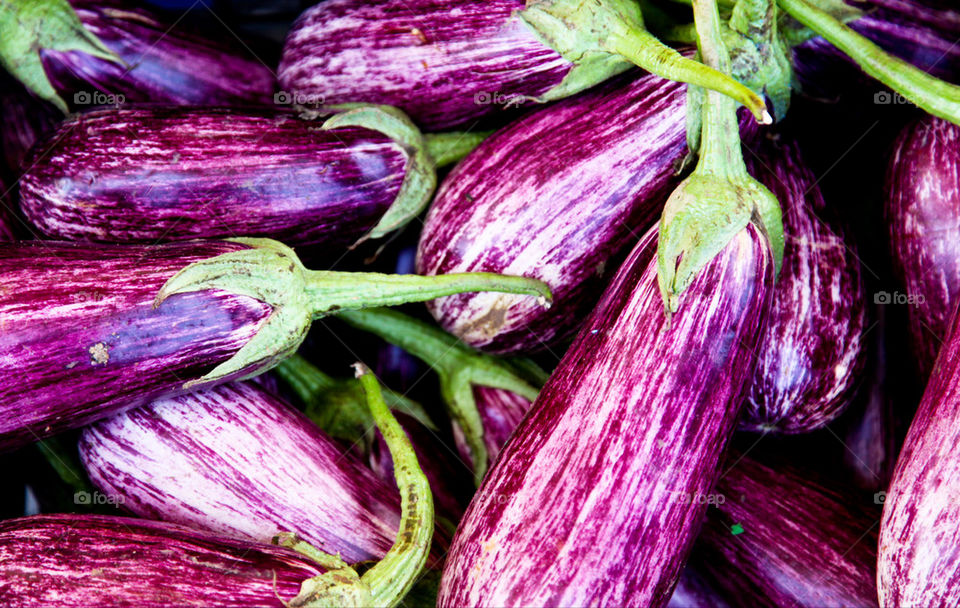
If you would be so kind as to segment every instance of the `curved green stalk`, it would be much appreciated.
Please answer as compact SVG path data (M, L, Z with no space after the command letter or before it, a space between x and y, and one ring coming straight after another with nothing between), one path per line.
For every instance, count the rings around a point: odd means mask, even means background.
M438 374L442 396L451 416L463 432L472 457L475 479L478 485L486 471L488 464L488 456L484 441L484 430L473 392L474 386L485 386L512 391L533 402L540 390L525 379L525 375L517 371L505 361L470 348L457 338L430 324L389 309L368 309L342 312L336 317L354 327L372 333L412 354L426 363Z
M478 131L476 132L454 132L428 133L424 134L427 150L437 167L443 167L457 162L463 158L479 145L482 141L491 135L493 131Z
M903 96L927 112L956 124L960 124L960 87L935 78L912 65L883 51L880 47L842 23L831 15L804 0L777 0L780 6L793 17L820 35L850 57L869 75Z

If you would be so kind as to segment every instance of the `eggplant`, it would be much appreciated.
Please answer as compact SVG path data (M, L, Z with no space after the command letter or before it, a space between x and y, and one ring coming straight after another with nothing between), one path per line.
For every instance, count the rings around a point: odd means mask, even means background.
M765 233L750 223L701 272L681 297L679 308L668 321L658 284L655 230L649 231L628 257L528 413L505 446L464 516L446 560L438 606L617 605L663 606L668 601L699 526L707 504L677 500L677 494L706 495L717 477L724 447L735 428L738 409L754 369L753 350L760 339L773 288L773 258Z
M679 180L675 172L686 151L684 87L650 75L610 83L577 97L543 108L495 133L470 154L444 180L428 213L417 252L417 272L428 274L470 269L518 272L547 281L556 298L548 313L507 297L459 297L439 299L428 307L441 326L472 346L497 354L548 349L575 331L597 299L604 281L639 235L656 222L666 199ZM509 180L503 177L504 167L510 167Z
M806 164L796 142L783 138L776 141L761 137L752 144L752 154L746 155L748 170L775 194L782 207L786 240L783 261L765 334L757 353L758 364L744 408L741 428L754 431L792 433L808 432L829 423L847 407L865 362L867 319L865 305L866 295L855 250L845 242L843 232L817 216L827 209L815 176Z
M291 249L265 238L227 242L199 241L148 246L34 242L0 243L0 427L0 449L9 449L153 400L262 373L298 349L313 320L340 309L404 303L454 293L463 288L524 289L546 301L550 294L540 282L519 278L484 275L425 277L306 270Z
M294 96L322 104L361 102L397 106L428 131L473 123L504 108L559 99L582 91L635 65L669 79L698 84L724 92L749 107L759 123L772 122L762 99L737 81L682 56L645 31L639 6L629 1L613 0L587 6L577 0L418 0L412 5L406 0L387 0L371 3L360 0L335 0L315 5L298 17L286 39L278 72L281 88Z
M34 148L21 183L21 206L27 219L46 236L71 240L128 243L263 235L296 245L321 244L333 250L351 244L372 230L398 197L408 175L425 169L432 177L433 168L417 165L421 157L387 136L370 129L347 127L329 130L289 112L268 109L144 108L104 110L73 116ZM428 184L414 195L425 202L433 188Z
M908 304L910 334L919 372L923 380L930 375L936 357L944 342L951 315L956 307L960 283L960 126L932 117L927 117L906 126L894 145L887 171L885 213L890 232L890 245L895 270L905 289L905 294L880 292L874 296L877 304Z
M820 485L802 471L786 468L774 469L734 452L712 495L706 497L713 506L694 549L690 564L732 605L799 607L814 606L877 607L876 561L879 513L836 489Z
M730 606L706 580L688 564L683 570L666 608L730 608Z
M175 23L143 6L119 0L69 0L82 25L121 61L111 61L82 51L40 50L44 70L54 89L73 110L83 110L95 105L121 105L128 102L167 104L232 105L272 104L276 83L272 69L245 47L232 42L236 36L224 28L224 40L209 40L178 19Z
M895 468L889 490L880 496L883 506L878 559L878 589L881 606L948 606L960 603L960 555L957 551L960 510L960 464L955 447L960 438L960 318L955 311L947 328L946 341L941 348L918 409L911 424Z
M0 522L0 604L19 607L160 605L175 607L227 606L240 608L252 606L281 608L298 594L301 582L323 572L318 566L294 551L286 548L228 539L171 524L129 518L97 515L40 515Z

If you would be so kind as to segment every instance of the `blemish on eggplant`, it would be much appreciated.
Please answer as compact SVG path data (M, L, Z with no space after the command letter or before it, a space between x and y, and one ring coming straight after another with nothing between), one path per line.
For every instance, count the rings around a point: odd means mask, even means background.
M105 364L109 362L109 350L108 346L101 342L93 345L88 349L91 357L91 365Z

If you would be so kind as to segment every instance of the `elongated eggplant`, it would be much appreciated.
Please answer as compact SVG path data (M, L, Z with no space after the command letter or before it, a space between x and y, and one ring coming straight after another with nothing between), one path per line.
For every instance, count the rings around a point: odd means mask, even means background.
M73 116L36 147L21 182L21 206L27 218L45 235L63 239L108 242L137 242L263 235L296 245L323 243L332 247L348 245L369 232L397 198L408 171L407 163L412 154L383 134L367 129L347 127L328 132L319 123L299 119L293 113L266 109L148 108L106 110Z
M928 377L944 340L950 317L957 304L957 295L960 290L960 127L939 119L928 117L906 127L895 144L888 168L886 187L886 217L890 232L891 250L895 269L906 290L905 294L877 293L878 304L909 304L909 322L914 351L922 378Z
M866 346L863 339L867 323L864 288L860 272L860 262L851 246L844 242L843 233L825 222L816 214L826 208L816 178L807 166L796 142L758 138L746 160L750 172L772 191L781 203L786 241L783 262L766 331L758 351L758 364L745 406L741 427L751 430L793 433L810 431L831 422L846 406L864 365Z
M955 447L960 439L960 316L954 313L947 329L947 338L938 356L921 402L905 439L883 507L878 564L878 588L881 606L948 606L960 603L960 555L957 551L960 510L960 462Z
M677 493L708 494L717 476L721 454L735 426L738 409L753 371L752 350L758 342L773 289L773 259L765 236L751 223L734 238L683 293L678 311L667 321L657 279L655 230L651 230L628 257L576 339L500 455L468 509L448 556L438 602L443 606L612 605L662 606L668 601L707 505L676 500Z
M683 500L703 500L714 505L695 546L691 563L730 604L757 606L840 606L869 608L877 606L876 562L879 510L872 510L834 489L820 485L799 471L783 468L773 469L739 454L731 454L728 468L718 482L714 493L707 496L684 496Z
M232 43L233 36L225 27L223 40L208 40L180 21L174 23L144 7L119 0L69 0L82 24L123 62L119 63L78 51L40 50L44 68L54 88L74 110L81 110L94 105L113 105L126 102L145 102L169 104L236 105L272 103L276 83L271 68L246 48Z
M279 608L298 594L301 582L323 572L318 566L291 549L222 538L176 525L130 518L90 515L42 515L0 522L0 600L4 605L25 607L158 605L180 607L231 606L235 607L268 606Z
M670 191L678 182L676 170L685 153L685 94L682 86L648 75L629 81L618 81L536 112L495 133L466 158L445 178L429 211L417 253L417 270L425 275L467 269L520 272L549 283L556 301L548 313L509 298L462 297L439 299L429 307L442 327L472 346L501 353L544 349L572 333L595 303L612 259L616 260L657 218ZM503 167L510 167L510 179L502 179Z

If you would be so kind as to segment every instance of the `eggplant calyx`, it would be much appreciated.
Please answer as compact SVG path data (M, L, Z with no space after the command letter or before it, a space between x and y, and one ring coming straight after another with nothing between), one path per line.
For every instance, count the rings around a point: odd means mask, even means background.
M373 602L369 589L362 583L361 578L354 568L341 559L339 555L324 553L292 533L282 532L275 536L273 543L291 549L312 560L327 571L322 574L303 581L298 595L285 605L291 608L335 608L345 606L372 606Z
M67 105L54 88L43 67L40 55L41 50L66 51L78 51L123 65L123 61L94 35L85 28L74 10L66 0L1 0L0 5L0 65L17 78L32 92L41 98L54 104L65 113L69 112Z

